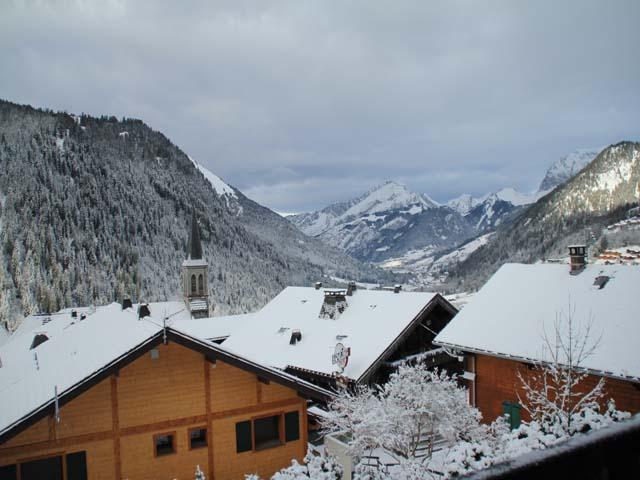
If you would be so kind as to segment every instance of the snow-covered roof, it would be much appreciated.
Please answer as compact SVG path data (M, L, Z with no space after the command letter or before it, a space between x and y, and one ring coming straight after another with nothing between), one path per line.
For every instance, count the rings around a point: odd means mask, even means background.
M570 275L568 265L548 264L523 265L519 264L506 264L500 268L466 306L436 337L435 343L463 350L490 354L503 357L539 361L549 360L543 349L543 337L545 329L549 338L554 336L554 324L558 316L565 317L571 311L574 324L584 327L591 321L592 342L602 335L599 345L593 354L581 366L607 376L640 379L640 355L638 351L640 328L638 301L640 282L640 268L632 266L610 265L589 265L578 275ZM601 290L593 283L598 276L611 277Z
M224 339L243 328L253 316L253 314L243 314L241 315L236 315L194 319L179 319L170 323L171 328L197 338L209 341L219 341Z
M295 367L329 375L337 371L337 366L332 364L332 358L337 342L351 349L349 361L342 375L357 380L364 374L412 322L438 295L433 293L409 292L394 293L389 291L358 290L351 296L346 296L347 308L335 319L319 318L325 295L324 290L304 287L287 287L267 305L247 319L244 327L231 335L224 343L225 347L244 355L259 359L263 363L280 369ZM301 330L301 341L290 345L292 330Z
M28 317L27 323L36 326L30 333L25 326L0 348L1 363L0 374L0 433L15 422L54 398L55 387L61 393L145 341L162 329L162 310L150 304L152 316L139 321L136 309L121 310L121 304L114 303L96 309L84 319L72 318L70 310L57 315ZM184 310L183 303L167 302L162 309L168 314L177 313L171 307ZM34 335L40 333L46 335L49 339L35 348L30 350ZM52 318L47 324L41 325L44 318Z
M27 317L21 326L0 349L0 439L26 419L50 407L55 398L55 391L61 397L101 374L110 366L128 357L131 352L149 345L164 335L182 338L181 342L198 343L198 351L210 350L212 354L241 367L257 371L262 375L282 379L284 384L323 396L330 393L285 373L269 368L254 360L255 355L241 356L208 340L209 336L227 335L230 331L230 322L216 323L214 319L192 319L183 302L148 303L151 315L138 320L137 305L124 310L118 303L93 308L78 308L76 317L72 317L72 308L50 315L36 315ZM32 348L34 336L45 335L47 340Z

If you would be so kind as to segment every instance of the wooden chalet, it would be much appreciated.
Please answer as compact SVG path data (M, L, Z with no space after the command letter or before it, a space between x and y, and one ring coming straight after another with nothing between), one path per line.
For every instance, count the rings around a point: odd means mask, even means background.
M465 377L469 387L470 402L479 408L488 423L504 413L509 414L514 427L526 416L518 400L524 397L518 374L530 379L533 367L549 361L543 342L544 333L555 342L555 320L560 319L560 335L566 327L567 315L571 315L575 328L584 329L587 324L591 325L591 342L598 344L595 350L581 365L581 369L589 374L584 386L593 387L600 378L605 377L606 398L614 399L618 409L635 413L640 412L640 355L637 348L640 335L637 297L640 284L640 268L631 266L588 265L584 258L571 262L571 266L554 264L539 264L533 265L505 264L485 285L462 311L435 339L435 343L454 353L458 352L465 355Z
M307 399L326 402L332 393L299 378L244 357L219 345L231 325L222 319L215 323L219 339L197 335L209 312L208 287L208 265L203 255L197 222L193 216L187 259L182 263L183 302L167 302L135 305L129 300L97 308L68 309L52 315L29 316L0 347L0 480L193 479L198 465L209 480L244 479L244 474L257 473L266 478L295 459L302 460L307 450ZM233 325L242 324L240 315Z
M280 369L331 390L349 385L383 383L401 362L426 362L432 366L444 366L454 371L462 366L459 361L431 343L436 335L457 313L457 309L438 293L404 292L397 286L388 290L359 290L353 282L347 289L332 289L297 287L288 287L261 310L243 319L243 328L235 330L222 344L241 354L258 358L267 365Z
M151 315L140 319L135 308L124 309L118 304L101 307L81 319L67 311L48 318L46 340L31 349L33 332L24 331L0 348L0 478L4 480L191 479L198 465L209 479L243 479L245 474L254 472L266 477L289 464L292 458L302 460L307 450L307 399L326 400L329 393L298 378L243 358L211 342L192 337L162 324L167 315L185 313L183 303L168 303L149 305Z

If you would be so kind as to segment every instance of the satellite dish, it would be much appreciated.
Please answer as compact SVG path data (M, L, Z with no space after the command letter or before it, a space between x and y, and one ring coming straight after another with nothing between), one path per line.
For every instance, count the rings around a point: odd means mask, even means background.
M350 354L350 347L346 347L341 343L337 343L335 347L334 353L332 357L332 364L337 365L340 370L341 374L347 366Z

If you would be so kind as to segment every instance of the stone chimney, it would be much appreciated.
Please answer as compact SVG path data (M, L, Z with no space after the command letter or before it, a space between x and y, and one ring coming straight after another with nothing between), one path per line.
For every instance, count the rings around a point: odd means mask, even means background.
M355 282L354 281L350 281L348 284L347 291L348 292L346 292L348 296L352 296L355 292L357 290L357 286Z
M570 272L573 276L579 273L586 267L586 245L569 245L570 267Z

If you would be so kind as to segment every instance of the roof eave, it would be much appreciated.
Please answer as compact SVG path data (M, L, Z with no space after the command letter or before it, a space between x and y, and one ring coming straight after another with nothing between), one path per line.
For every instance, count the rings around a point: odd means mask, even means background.
M502 359L535 364L544 363L542 364L549 363L542 360L533 358L497 352L445 342L433 340L433 343L442 347L469 353L489 356ZM612 372L597 370L589 368L577 367L577 370L597 376L635 383L640 383L640 377L619 375Z
M431 299L388 346L365 371L360 376L356 381L358 383L365 383L375 371L393 352L400 342L402 342L413 330L422 317L429 314L436 306L441 306L454 316L458 313L458 309L454 306L440 294L436 293Z

